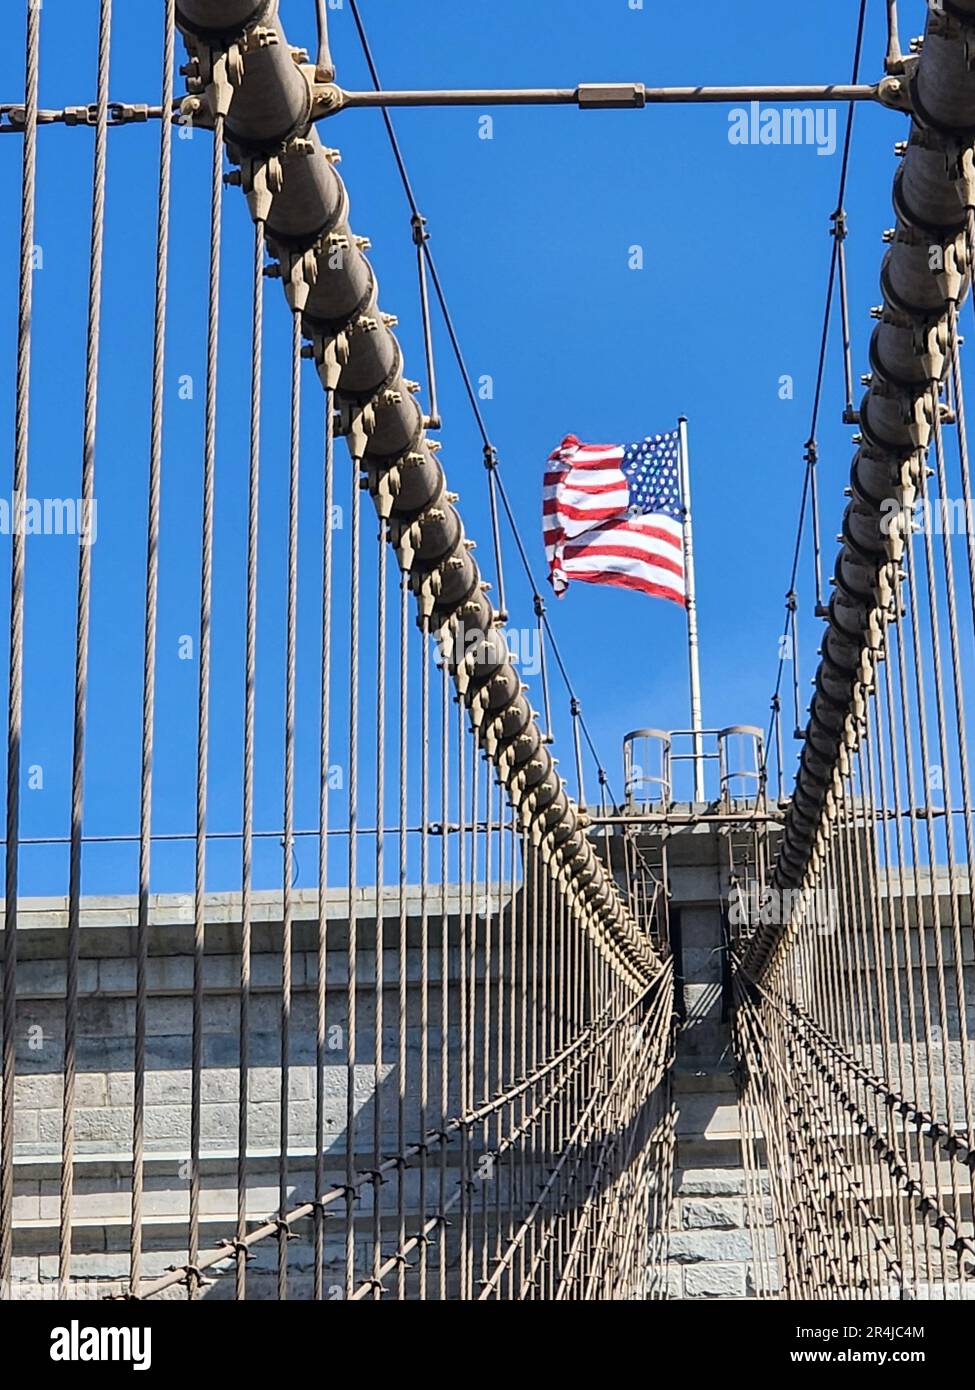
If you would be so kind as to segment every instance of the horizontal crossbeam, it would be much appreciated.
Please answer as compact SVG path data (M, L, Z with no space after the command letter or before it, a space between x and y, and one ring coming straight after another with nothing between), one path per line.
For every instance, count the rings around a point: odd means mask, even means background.
M902 110L907 90L899 78L889 76L874 84L844 84L649 87L642 83L583 84L570 88L399 90L351 92L329 83L316 89L317 116L331 116L341 110L362 108L566 105L586 109L642 109L648 105L697 103L730 104L754 101L773 103L813 102L818 103L872 101Z
M641 83L584 83L572 88L474 89L347 91L333 83L315 84L315 120L335 115L344 110L378 108L510 106L573 106L583 110L638 109L660 104L733 104L756 101L768 104L859 102L871 101L896 109L906 109L906 87L897 77L888 77L875 84L816 84L806 85L649 87ZM38 125L94 126L98 112L95 103L38 110ZM112 127L162 119L165 109L159 104L111 102L108 123ZM23 104L0 103L0 133L22 133L26 118ZM172 110L173 119L180 119L183 104L177 100Z

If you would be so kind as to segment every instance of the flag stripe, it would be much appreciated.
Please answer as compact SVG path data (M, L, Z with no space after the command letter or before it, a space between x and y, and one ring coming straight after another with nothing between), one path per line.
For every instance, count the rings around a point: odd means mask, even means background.
M630 559L655 567L679 577L682 584L684 571L682 563L667 556L645 551L633 546L604 543L597 545L577 547L566 547L564 552L563 567L568 573L582 561L589 562L606 560L611 558Z
M601 445L582 445L576 444L573 448L554 451L549 457L549 461L555 462L566 461L577 462L584 466L588 463L602 459L622 459L624 452L621 446Z
M594 527L572 538L572 549L577 549L580 544L597 546L603 543L627 544L652 553L677 554L683 557L683 537L660 524L660 519L654 518Z
M598 584L606 584L635 589L653 596L668 599L677 603L682 607L686 606L686 598L683 590L676 590L667 585L630 573L616 573L604 570L574 573L571 577L576 580Z
M546 473L544 479L546 490L552 492L567 488L587 492L596 492L601 488L615 488L628 491L626 481L619 469L597 470L579 470L573 469L565 472L552 474Z
M544 503L543 511L545 515L558 515L569 520L590 523L609 519L620 515L620 507L616 505L589 506L579 507L568 503L560 499L552 499Z

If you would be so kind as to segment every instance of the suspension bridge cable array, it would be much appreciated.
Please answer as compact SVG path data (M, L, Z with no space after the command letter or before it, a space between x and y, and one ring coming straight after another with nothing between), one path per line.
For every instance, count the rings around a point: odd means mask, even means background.
M773 732L780 718L782 680L788 651L793 667L794 708L797 717L794 728L798 733L799 695L798 653L796 643L796 589L808 508L812 508L814 563L817 617L822 603L818 495L815 467L818 461L817 431L834 301L834 291L846 233L844 207L854 124L855 106L851 103L847 112L835 210L832 216L832 242L810 426L805 449L805 469L786 600L786 618L780 642L780 652L776 679L771 702L772 714L765 743L767 780L767 760L773 745ZM857 20L851 81L857 82L861 65L868 0L861 0ZM779 765L779 779L781 784L783 769Z
M856 412L859 435L799 772L769 884L769 912L754 914L735 946L735 1039L745 1123L764 1138L779 1260L786 1296L794 1298L969 1298L975 1271L971 1215L975 1201L975 1059L972 1049L972 871L975 855L969 716L973 670L970 636L975 624L975 550L971 522L971 480L958 317L975 261L975 86L968 60L975 40L975 2L932 8L910 58L899 57L895 7L889 5L889 59L901 69L911 94L911 133L895 147L894 225L888 232L865 393ZM753 1151L747 1159L756 1182L763 1168Z
M299 1279L291 1244L305 1221L312 1227L312 1296L328 1297L330 1261L341 1262L341 1295L352 1300L399 1296L572 1297L639 1288L643 1278L639 1232L648 1221L655 1170L672 1166L673 1132L663 1121L674 1012L662 897L645 860L597 861L583 818L564 789L512 663L419 410L360 239L348 227L348 197L309 118L307 69L289 48L273 2L260 15L227 0L215 30L213 5L179 0L175 15L191 56L182 118L212 126L210 360L219 323L213 267L220 252L219 187L242 184L254 220L242 832L216 832L206 824L206 672L201 674L192 1009L190 1196L187 1259L147 1278L141 1228L134 1234L129 1293L148 1298L179 1286L193 1299L229 1265L238 1297L251 1296L263 1276L284 1299ZM254 829L255 702L262 379L266 373L262 290L268 272L283 283L291 315L291 418L284 665L283 863L278 955L276 1214L254 1224L249 1100L253 1077L255 1000L253 844L268 833ZM200 932L207 845L228 835L242 844L236 1213L234 1238L207 1250L202 1239L203 1084L206 1042L205 937ZM298 496L302 358L311 358L325 389L320 791L318 832L295 826ZM298 896L292 893L291 852L297 837L319 833L314 1152L311 1199L295 1199L306 1166L294 1152L293 1076ZM346 692L348 825L332 825L327 785L334 743L335 623L340 612L350 634ZM347 599L338 579L330 519L337 484L332 442L340 432L352 455ZM373 501L379 522L375 628L366 625L364 499ZM390 688L387 550L391 542L400 565L396 694ZM365 1069L378 1095L395 1076L394 1131L378 1098L368 1127L358 1104ZM201 632L212 629L210 504L204 507ZM208 378L203 498L212 497L215 378ZM387 830L387 752L398 741L399 821ZM345 837L344 886L328 894L329 838ZM367 788L364 708L374 696L374 797ZM334 1065L343 1071L341 1145L330 1136ZM625 1218L611 1239L606 1212L625 1185ZM395 1033L386 1026L390 952L395 956ZM385 885L389 837L398 835L398 885ZM562 656L553 642L554 657L571 693L576 739L586 736ZM442 284L418 243L463 364ZM365 839L372 841L375 883L363 879ZM375 633L375 682L364 673L370 631ZM343 900L344 939L337 938L332 897ZM291 129L268 140L269 109ZM274 1268L255 1272L265 1244L275 1254ZM431 669L434 635L440 640L439 685ZM419 744L408 711L419 694ZM409 795L418 796L419 825L410 825ZM336 1028L342 1037L342 1059L330 1058ZM162 839L146 823L143 849ZM224 144L236 169L223 179ZM515 522L501 487L497 504Z
M391 123L387 124L411 209L432 415L436 396L427 282L433 286L484 441L499 602L490 602L394 334L314 113L332 68L325 0L317 0L317 60L290 46L273 0L163 0L161 112L172 109L176 36L188 47L178 118L207 148L184 172L208 239L181 329L207 346L199 460L199 649L180 743L197 817L189 836L155 830L153 786L162 705L159 593L166 593L163 478L167 344L180 311L166 293L182 216L171 227L173 127L162 120L146 283L152 286L144 547L130 694L110 707L130 712L139 827L134 835L85 835L86 782L96 778L88 677L105 548L82 555L66 594L75 639L63 645L72 750L66 835L23 834L20 777L35 691L27 569L41 585L50 552L12 537L0 1188L0 1294L16 1296L25 1263L44 1289L43 1255L63 1297L88 1292L85 1263L97 1252L101 1294L205 1299L214 1280L238 1298L559 1300L664 1298L681 1253L672 1235L682 1061L702 1080L702 1016L669 949L670 854L682 833L713 844L722 1010L713 1070L734 1050L751 1293L828 1300L968 1296L975 1283L975 927L972 922L975 533L959 315L975 262L975 0L930 9L924 37L901 54L895 3L887 3L887 63L913 113L899 159L865 396L854 411L844 235L853 121L847 122L786 629L798 650L798 572L809 529L821 610L816 447L831 336L839 315L845 419L861 431L796 789L785 813L767 808L761 772L754 801L739 806L724 759L721 802L701 819L665 803L611 818L600 760L601 852L588 839L581 711L557 644L550 652L570 693L577 804L554 772L548 664L534 713L505 640L502 538L510 529L547 639L547 622ZM79 376L82 495L90 499L114 392L100 387L99 344L116 289L102 254L109 242L112 0L98 0L98 101L85 110L91 143L86 352ZM27 5L23 150L13 479L26 495L33 354L44 346L46 286L31 276L37 221L41 5ZM131 845L135 896L112 913L81 894L88 845ZM65 849L65 908L23 898L19 856L35 845ZM188 894L151 895L159 845L193 845ZM63 1079L42 1148L14 1151L23 1106ZM317 886L295 889L294 844L318 836ZM241 502L230 562L224 563L224 477ZM278 351L263 301L273 278L287 296ZM231 848L236 892L213 894L217 844ZM224 707L226 649L239 650L239 711ZM36 1207L38 1164L58 1170L54 1213ZM275 839L272 892L255 885L255 849ZM89 926L110 937L111 968L89 971ZM107 1074L108 1106L89 1110L88 1070ZM310 772L319 823L299 822L301 781ZM41 1005L44 1057L19 1058ZM241 823L214 830L228 779ZM254 224L242 223L223 186L240 185ZM304 594L309 530L322 584ZM282 824L258 830L254 809L270 798ZM113 1139L112 1151L86 1137L108 1112ZM303 375L314 368L325 395L310 411ZM311 671L315 717L301 719L304 672ZM274 747L281 781L268 792L262 764ZM356 2L355 16L377 91L382 90ZM310 663L302 637L306 601L314 624ZM259 680L267 629L274 649L267 680ZM234 363L231 310L246 323ZM335 459L335 437L348 441L351 468ZM218 732L241 752L229 769ZM862 3L853 80L865 45ZM352 525L336 535L335 499Z
M885 302L871 344L872 375L858 417L864 442L853 467L854 496L846 511L834 593L794 800L788 816L779 878L790 884L802 883L832 809L831 788L858 736L857 700L875 686L875 639L897 612L895 597L909 523L903 509L914 500L941 409L932 404L931 382L939 383L950 365L945 336L950 310L966 293L964 230L971 195L966 184L968 152L963 133L970 97L957 58L968 40L960 20L932 19L911 79L915 108L910 139L901 146L902 164L894 184L898 227L892 231L882 278ZM887 525L891 508L898 509L893 524Z
M600 758L555 636L543 597L536 580L525 543L501 475L501 465L477 396L429 240L425 232L420 250L428 268L451 347L482 443L490 488L496 487L515 544L519 559L529 584L541 627L551 646L572 707L579 709L575 715L599 773L600 783L608 788L614 804L619 805L609 782L605 762ZM397 168L414 223L427 224L420 211L401 146L389 111L383 107L382 116ZM357 0L350 0L350 8L374 88L378 93L383 91L381 79ZM502 571L498 562L498 579L502 595L500 607L504 609Z

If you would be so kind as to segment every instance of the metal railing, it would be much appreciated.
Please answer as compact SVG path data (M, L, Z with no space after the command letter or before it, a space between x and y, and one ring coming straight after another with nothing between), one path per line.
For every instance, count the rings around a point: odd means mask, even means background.
M625 801L629 809L656 807L664 809L676 802L693 802L697 770L703 769L702 780L713 804L727 809L734 800L757 801L764 792L764 735L758 727L746 725L736 725L721 729L665 731L651 728L635 730L625 735L623 740ZM691 776L682 777L685 763Z

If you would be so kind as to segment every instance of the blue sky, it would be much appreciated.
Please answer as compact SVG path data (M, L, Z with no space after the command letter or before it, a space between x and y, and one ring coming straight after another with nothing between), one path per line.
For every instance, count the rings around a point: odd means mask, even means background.
M625 442L690 417L705 724L767 723L808 435L840 159L810 148L731 145L727 106L680 106L598 114L565 109L494 109L493 139L479 139L479 109L400 111L394 117L472 375L493 378L493 397L482 405L537 576L545 574L539 521L542 463L563 434ZM492 6L361 0L386 86L559 86L628 79L655 85L849 81L857 6L830 0L780 13L761 3L703 0L692 11L649 0L636 12L623 0L497 0ZM100 419L86 830L98 836L137 831L139 714L157 127L150 124L112 133ZM192 828L196 666L176 657L180 637L197 631L209 137L174 144L173 248L168 366L155 829L175 833ZM36 291L30 495L78 495L92 136L87 130L42 130L37 240L45 253ZM217 528L211 826L229 831L239 824L241 627L246 470L250 225L243 200L231 189L226 200ZM684 727L688 719L684 616L675 606L632 593L577 584L549 610L602 757L620 789L622 733L636 726ZM70 794L70 711L77 548L69 538L40 537L28 546L26 766L42 766L44 789L24 794L24 835L65 835ZM268 289L258 779L259 823L280 825L282 629L286 508L288 323L277 285ZM341 149L356 230L371 237L383 308L398 315L409 375L423 377L410 221L378 112L347 112L325 127L323 138ZM866 104L858 109L846 206L854 371L864 371L895 160L907 118ZM298 824L314 824L316 773L320 390L308 368L303 462ZM444 465L488 574L493 569L481 446L442 332L437 331ZM94 100L97 0L44 0L41 105ZM21 140L0 139L0 217L9 272L0 281L5 367L0 385L5 495L9 496L13 430L13 354ZM113 99L159 101L159 5L116 4ZM843 407L839 341L833 339L819 432L824 548L829 565L853 449ZM118 845L87 852L86 891L132 891L135 852ZM347 6L332 15L338 81L351 90L369 85ZM66 856L62 848L24 851L24 890L63 892ZM22 99L21 5L0 56L0 100ZM885 7L870 4L861 80L882 75ZM190 850L160 847L154 887L187 886ZM809 562L801 584L804 684L813 670L816 625ZM312 0L284 0L282 11L291 42L314 45ZM507 571L512 626L531 624L530 596L509 545ZM213 887L233 886L237 850L215 849ZM571 764L566 698L552 682L563 765ZM903 39L921 29L924 4L901 4ZM195 400L178 400L179 377L194 376ZM0 626L8 623L8 579L0 579ZM0 576L8 573L10 538L0 536ZM630 247L643 248L644 269L629 269ZM780 399L782 376L794 379L793 399ZM271 882L278 851L259 862Z

